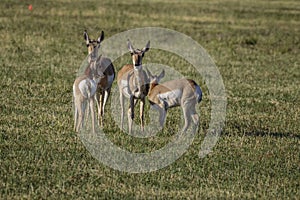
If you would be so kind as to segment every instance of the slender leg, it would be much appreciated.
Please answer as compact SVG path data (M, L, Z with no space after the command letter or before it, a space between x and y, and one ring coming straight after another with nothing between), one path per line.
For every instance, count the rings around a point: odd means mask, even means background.
M82 125L83 117L83 106L82 102L77 102L78 104L78 109L79 107L78 112L79 117L76 129L76 132L80 132L79 131Z
M74 105L75 109L74 118L74 131L77 131L76 127L78 120L78 106L76 100L76 98L74 98Z
M88 101L90 100L86 101L84 109L85 109L84 116L86 119L85 119L87 123L88 119L88 118L90 114L89 115L90 111L89 106L89 102Z
M131 118L132 114L131 112L132 112L130 108L128 110L128 122L129 134L131 134L132 128L133 119Z
M159 107L159 122L161 127L163 128L165 122L166 116L166 110L163 108Z
M130 96L130 106L128 110L128 121L129 131L130 135L132 131L132 125L134 117L134 103L135 105L134 97L132 96Z
M102 114L103 100L104 97L103 92L105 91L101 90L100 92L99 101L100 101L98 110L98 114L99 122L98 122L102 128L103 125L102 122Z
M130 96L130 106L131 114L130 118L133 119L134 119L134 107L136 103L135 98L134 100L134 96Z
M103 122L105 110L105 107L109 96L110 90L109 88L109 90L105 90L103 95L103 104L101 108L101 126L103 126Z
M144 132L144 110L145 102L145 98L142 98L140 102L140 113L141 127L142 132Z
M95 103L96 101L97 110L99 111L100 107L98 99L96 93L94 96ZM98 111L98 119L101 119L100 118L99 113ZM98 121L98 125L100 125L99 122L99 120Z
M86 99L82 102L82 115L81 128L83 128L84 127L84 123L86 111L87 103L88 103ZM88 120L88 117L87 118Z
M184 106L183 104L183 111L185 123L183 128L182 131L184 134L189 126L191 119L190 120L191 116L190 111L190 106L189 104L185 104Z
M124 115L124 96L120 90L120 98L121 112L121 128L123 131L123 127Z
M192 119L194 123L194 124L198 126L199 122L199 116L196 112L196 108L194 107L197 105L195 105L191 107L191 111L190 111Z
M110 94L110 89L106 90L104 92L104 98L102 110L102 116L104 116L105 106L107 102L108 98Z
M191 105L191 112L190 110L191 117L193 121L194 125L193 128L193 132L196 132L199 125L199 117L196 111L196 105L195 103L192 107Z
M92 98L94 97L90 98L90 102L89 102L91 113L92 127L93 134L95 134L95 119L94 108L93 110L94 106L94 98Z

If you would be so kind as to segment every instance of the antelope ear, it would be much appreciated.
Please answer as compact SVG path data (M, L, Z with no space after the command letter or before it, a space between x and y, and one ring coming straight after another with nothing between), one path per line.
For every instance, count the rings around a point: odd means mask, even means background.
M86 41L86 45L89 45L89 37L87 31L85 29L84 34L84 40Z
M134 53L134 47L132 45L130 40L128 39L127 43L128 45L128 50L132 53Z
M158 77L158 83L165 75L165 73L164 68Z
M105 32L101 31L101 35L98 37L97 42L98 44L102 42L104 39L104 33Z
M150 48L150 41L148 41L148 42L144 48L142 49L143 53L147 52Z

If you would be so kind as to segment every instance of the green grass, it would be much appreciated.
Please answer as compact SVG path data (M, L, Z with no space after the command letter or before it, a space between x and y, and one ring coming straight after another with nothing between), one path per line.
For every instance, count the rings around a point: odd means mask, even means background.
M1 44L0 55L0 99L0 199L56 199L131 198L238 199L297 199L300 195L300 98L299 89L300 81L299 54L300 2L295 0L253 1L222 0L204 1L189 0L185 1L136 1L80 1L58 0L40 1L2 0L0 4L0 38ZM210 119L210 101L205 84L201 78L185 68L189 65L172 54L161 58L159 51L151 50L145 56L144 63L154 61L173 66L187 77L195 79L204 88L204 100L199 106L201 118L200 128L191 147L183 156L171 165L161 170L149 173L133 174L114 170L97 161L87 150L77 134L73 132L72 85L78 70L87 53L82 33L86 28L91 36L96 37L103 29L107 38L123 31L130 29L150 26L164 27L186 34L203 46L212 57L219 69L225 85L228 103L227 108L226 125L219 140L212 153L203 159L198 159L198 153ZM131 151L142 152L160 148L171 139L173 128L172 123L180 122L181 109L174 109L168 116L166 130L153 139L145 140L132 138L121 132L115 124L107 124L105 128L108 137L119 146L125 145ZM131 59L126 55L114 63L117 70ZM27 9L29 2L34 6L31 12Z

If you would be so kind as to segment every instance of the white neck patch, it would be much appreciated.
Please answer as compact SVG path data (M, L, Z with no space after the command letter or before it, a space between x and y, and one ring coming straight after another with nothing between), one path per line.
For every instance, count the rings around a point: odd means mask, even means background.
M142 69L142 65L136 66L134 64L134 70L139 71Z

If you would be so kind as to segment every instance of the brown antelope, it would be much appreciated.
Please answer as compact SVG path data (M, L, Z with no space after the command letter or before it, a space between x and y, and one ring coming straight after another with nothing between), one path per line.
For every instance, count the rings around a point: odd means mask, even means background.
M144 131L144 114L145 98L148 94L149 84L148 77L142 66L142 60L145 53L149 50L150 46L150 40L142 50L138 49L134 49L129 39L128 41L128 48L131 53L133 64L128 64L123 66L121 70L118 73L117 79L117 83L119 88L120 95L121 113L121 127L123 130L124 110L124 96L130 99L130 105L128 111L128 118L129 134L132 130L132 125L134 117L134 107L140 98L140 112L141 130Z
M91 114L92 122L92 130L94 134L95 132L95 127L94 102L94 98L97 88L97 86L100 81L103 77L103 74L99 75L96 70L96 58L91 54L90 53L89 60L89 64L87 68L86 69L84 74L76 78L74 83L73 86L73 94L75 107L74 124L74 130L77 132L83 127L84 123L84 117L85 113L86 105L89 104Z
M199 122L199 117L196 111L196 104L202 100L202 93L201 89L198 84L194 81L190 79L178 79L165 82L161 84L158 84L160 80L165 76L164 69L159 76L153 75L147 70L148 75L150 79L150 86L148 95L148 99L150 103L151 107L159 111L159 122L161 127L163 127L165 122L167 110L173 107L181 106L183 111L185 123L182 132L186 132L186 131L190 124L191 118L196 126Z
M99 120L98 123L102 126L103 126L103 122L105 107L106 103L111 91L112 84L114 80L115 76L115 70L113 65L110 59L103 56L99 56L96 62L96 70L98 74L102 74L105 76L103 76L98 84L97 88L98 92L97 91L98 95L96 93L95 97L98 109L98 116ZM91 40L88 35L87 31L85 31L84 34L84 39L85 39L88 50L88 54L91 54L92 52L98 56L98 50L100 47L100 43L103 41L104 37L104 33L102 30L101 34L97 40ZM96 97L99 96L98 98Z

